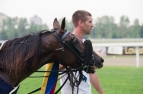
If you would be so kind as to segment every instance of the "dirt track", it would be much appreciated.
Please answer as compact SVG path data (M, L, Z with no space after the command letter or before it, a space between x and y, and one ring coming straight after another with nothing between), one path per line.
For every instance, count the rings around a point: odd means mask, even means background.
M107 66L136 66L136 58L104 58L103 56L104 60L104 65ZM141 56L139 62L140 60L140 66L143 66L143 59Z

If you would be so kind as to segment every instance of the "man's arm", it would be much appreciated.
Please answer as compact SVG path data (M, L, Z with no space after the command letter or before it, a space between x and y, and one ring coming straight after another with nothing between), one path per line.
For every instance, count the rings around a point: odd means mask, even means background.
M100 84L100 82L98 78L98 74L97 76L96 72L93 74L89 74L90 76L90 81L91 83L98 92L100 94L104 94L104 92Z
M59 64L59 70L62 70L66 68L63 66L64 65Z

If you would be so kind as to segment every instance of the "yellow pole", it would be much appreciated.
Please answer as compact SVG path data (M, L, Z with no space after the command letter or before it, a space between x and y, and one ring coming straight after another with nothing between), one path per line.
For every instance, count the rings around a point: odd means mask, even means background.
M48 80L48 77L44 77L43 80L41 88L40 94L45 94L45 92ZM53 62L51 63L46 64L46 68L45 71L51 70L52 66L53 66ZM49 76L50 74L50 72L45 72L44 76Z

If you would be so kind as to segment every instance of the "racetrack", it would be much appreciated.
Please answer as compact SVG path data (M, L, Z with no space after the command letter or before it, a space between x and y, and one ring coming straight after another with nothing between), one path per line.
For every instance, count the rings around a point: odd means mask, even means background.
M104 58L104 65L107 66L136 66L136 58L131 57L133 58L127 57L129 58L125 57L127 58L121 57L123 58L118 58L114 57L108 58L104 57L106 58L102 57ZM140 66L143 66L143 57L140 57L139 62L140 60Z

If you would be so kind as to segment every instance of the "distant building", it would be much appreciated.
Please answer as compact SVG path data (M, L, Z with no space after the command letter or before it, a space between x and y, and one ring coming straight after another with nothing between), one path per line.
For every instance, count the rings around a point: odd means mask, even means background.
M9 18L8 16L0 12L0 30L2 30L3 20L5 20Z
M34 17L30 18L30 22L32 23L32 22L36 24L37 25L42 25L42 19L39 17L35 15Z

